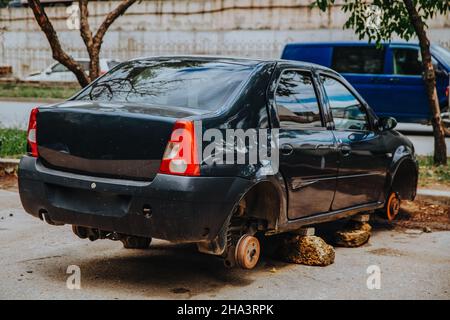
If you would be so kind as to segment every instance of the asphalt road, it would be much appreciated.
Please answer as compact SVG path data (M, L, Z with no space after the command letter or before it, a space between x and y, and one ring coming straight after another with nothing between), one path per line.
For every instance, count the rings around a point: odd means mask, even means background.
M0 126L5 127L16 127L26 129L28 122L29 113L31 109L37 106L41 106L47 104L40 102L36 103L30 102L4 101L0 101ZM398 129L408 136L415 145L416 153L420 155L428 155L433 153L434 147L433 138L431 134L432 130L430 126L428 126L417 124L399 124ZM450 155L450 138L447 138L447 151L449 157Z
M71 231L69 226L60 227L50 226L28 215L22 210L17 193L0 190L0 299L175 299L179 298L194 299L450 299L450 232L438 232L414 234L377 228L368 244L359 248L337 248L335 264L325 267L313 267L289 264L264 258L255 270L225 269L221 261L214 257L198 253L192 245L177 245L156 239L149 250L127 250L122 248L121 243L108 240L91 241L78 239ZM381 289L367 289L367 268L373 264L381 269ZM79 266L81 273L81 289L68 289L66 283L69 276L66 272L69 265Z

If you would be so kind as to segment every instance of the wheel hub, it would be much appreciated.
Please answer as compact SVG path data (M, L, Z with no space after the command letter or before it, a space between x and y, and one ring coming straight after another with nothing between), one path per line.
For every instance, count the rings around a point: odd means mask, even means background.
M238 265L245 269L251 269L255 267L259 259L260 253L260 245L258 240L255 236L245 235L240 238L236 247L235 256L236 261Z
M396 193L392 193L389 198L387 208L387 217L389 221L393 221L399 212L400 208L400 200L397 194Z

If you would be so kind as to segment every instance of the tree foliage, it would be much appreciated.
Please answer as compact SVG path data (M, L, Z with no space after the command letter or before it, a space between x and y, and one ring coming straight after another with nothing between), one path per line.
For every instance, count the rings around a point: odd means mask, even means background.
M406 41L414 37L418 37L421 54L424 84L428 99L434 138L434 161L436 165L447 165L445 134L445 129L441 119L439 102L436 90L436 77L433 64L429 39L426 32L428 28L426 21L435 17L439 14L447 14L450 10L450 0L445 0L340 0L343 11L349 13L349 17L343 27L353 29L360 39L367 38L369 42L375 41L379 45L384 41L389 41L395 34ZM331 4L335 4L336 0L316 0L315 4L323 11L327 10Z
M411 21L406 7L403 1L397 0L343 0L342 11L349 13L349 17L344 26L346 28L353 29L360 39L368 38L369 42L375 41L377 43L389 40L395 35L403 39L408 40L416 35L415 29ZM412 1L423 21L434 18L437 14L445 14L450 11L450 1L444 0L412 0ZM328 7L336 2L335 0L317 0L315 4L324 12ZM376 27L370 27L367 22L377 20Z

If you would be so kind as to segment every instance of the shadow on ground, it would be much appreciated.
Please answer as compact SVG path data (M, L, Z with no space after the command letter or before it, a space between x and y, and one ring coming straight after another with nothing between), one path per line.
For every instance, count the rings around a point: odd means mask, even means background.
M214 298L224 288L250 286L255 280L271 276L271 272L277 272L295 266L284 262L277 257L276 246L278 235L261 242L263 255L261 260L256 269L248 271L237 268L229 269L225 268L222 259L197 252L196 246L191 244L173 244L163 241L155 241L148 250L124 250L119 242L112 245L110 241L105 240L92 243L86 242L85 246L74 246L70 248L64 248L64 255L57 255L38 261L26 261L27 266L53 283L60 283L63 289L68 276L66 272L68 265L79 265L82 275L82 287L93 292L104 292L104 288L111 288L111 296L116 291L122 293L130 292L139 293L142 297L153 298L189 298L198 296ZM341 220L323 224L316 230L316 234L330 243L329 236L344 226L347 221ZM395 227L378 219L371 222L374 233L381 232Z
M214 298L224 287L244 287L253 283L254 279L263 276L269 276L272 268L282 268L289 265L285 263L267 258L262 259L256 269L248 271L239 268L227 269L219 258L197 252L195 245L187 244L173 244L165 242L154 243L149 250L129 250L121 249L119 244L111 253L111 249L103 255L98 255L94 258L88 258L93 255L89 253L65 251L65 256L46 260L34 265L35 272L42 274L53 282L65 283L68 276L65 272L67 265L67 257L71 259L70 264L75 264L80 267L82 275L82 288L91 290L114 287L118 290L141 292L143 296L150 298L155 297L168 298L189 298L202 294Z

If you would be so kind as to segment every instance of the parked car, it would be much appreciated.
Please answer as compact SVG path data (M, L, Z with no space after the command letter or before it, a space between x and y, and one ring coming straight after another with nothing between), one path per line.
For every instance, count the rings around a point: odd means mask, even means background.
M55 62L44 70L39 72L33 73L26 77L25 80L32 81L46 81L69 82L76 82L77 80L75 75L70 71L62 64L58 62ZM119 63L119 61L111 59L100 59L100 74L104 74ZM80 58L76 58L74 61L79 62L88 75L89 65L89 59Z
M409 43L395 42L382 44L381 48L377 48L375 45L362 42L328 42L324 43L291 43L286 45L282 54L282 59L297 60L315 63L331 68L343 75L362 96L379 116L391 116L402 122L416 122L427 123L431 118L422 72L420 49L418 43ZM449 100L446 91L449 85L450 61L450 51L438 45L432 45L431 50L433 63L436 71L437 91L440 105L442 112L448 112Z
M159 57L124 62L65 102L31 111L28 133L28 154L21 159L19 167L19 183L20 197L26 212L53 225L71 224L75 234L82 238L121 240L126 248L147 248L152 237L171 241L196 243L200 251L222 257L227 266L237 265L249 269L254 267L260 255L259 235L270 235L295 231L305 226L346 217L362 212L380 209L392 220L398 212L400 200L415 199L418 169L412 142L394 130L396 123L394 118L378 118L365 101L341 75L327 68L303 62L204 57ZM274 157L271 164L279 163L279 170L267 171L267 162L208 162L209 158L203 156L210 147L206 134L211 128L215 134L237 129L270 133ZM248 155L250 151L248 139L238 150ZM234 139L225 148L232 148L237 143ZM221 139L217 139L218 146L216 150L219 155Z
M25 6L23 5L21 0L13 0L9 2L7 6L9 8L19 8Z

